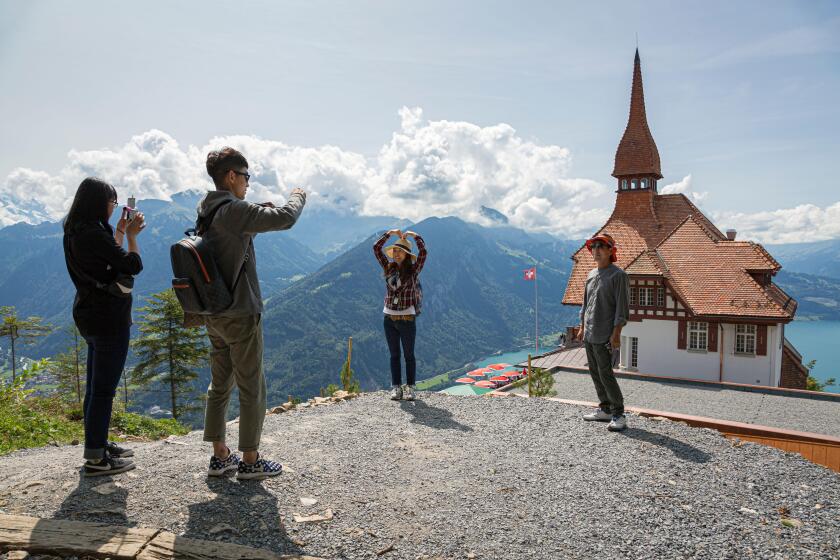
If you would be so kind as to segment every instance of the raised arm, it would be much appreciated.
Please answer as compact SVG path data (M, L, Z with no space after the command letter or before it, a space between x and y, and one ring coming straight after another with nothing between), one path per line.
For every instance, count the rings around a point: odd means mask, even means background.
M413 232L410 232L414 238L415 243L418 249L418 257L415 264L415 274L419 274L423 268L427 257L427 250L423 238L419 235Z
M113 236L103 229L89 233L89 238L90 255L96 255L103 258L115 271L125 274L136 275L140 273L143 269L142 261L135 243L134 250L126 251L121 247L117 243ZM83 256L80 260L84 260Z
M373 251L376 258L382 268L384 269L388 266L388 261L382 250L385 244L391 235L395 234L399 236L401 233L399 229L393 229L383 233L381 237L376 242L373 247Z
M263 205L248 203L234 202L231 206L229 218L242 224L242 231L253 234L290 229L296 222L303 210L306 200L306 193L300 189L294 189L291 194L286 204L279 208L268 205Z

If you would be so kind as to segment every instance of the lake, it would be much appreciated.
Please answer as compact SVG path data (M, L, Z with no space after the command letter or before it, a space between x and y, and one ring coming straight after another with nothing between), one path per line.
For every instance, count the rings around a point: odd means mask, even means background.
M840 384L840 367L838 367L837 352L840 347L840 321L795 321L785 326L785 336L803 356L803 363L807 363L811 360L817 360L811 375L821 381L834 377ZM840 393L840 386L836 385L825 389L832 392Z

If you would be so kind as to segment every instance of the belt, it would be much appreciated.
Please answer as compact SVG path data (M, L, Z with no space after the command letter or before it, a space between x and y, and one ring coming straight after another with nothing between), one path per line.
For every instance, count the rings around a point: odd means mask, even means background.
M395 315L385 314L385 318L386 317L394 321L414 321L416 316L412 315Z

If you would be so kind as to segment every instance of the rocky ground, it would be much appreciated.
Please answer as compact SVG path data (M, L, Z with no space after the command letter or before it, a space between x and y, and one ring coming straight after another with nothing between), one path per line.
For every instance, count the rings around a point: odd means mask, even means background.
M620 378L619 380L626 406L637 407L755 424L791 430L811 432L840 438L840 400L821 400L744 391L708 386L651 380ZM559 371L554 374L554 387L558 398L585 401L597 400L589 373ZM519 387L516 392L527 394L527 387Z
M620 435L608 432L603 424L584 423L581 408L540 399L463 397L423 394L417 402L392 403L380 392L345 402L296 410L266 417L263 454L284 463L285 474L259 483L205 477L209 451L199 432L162 442L135 444L137 470L111 479L80 479L80 447L30 449L0 458L0 512L158 528L196 538L226 541L329 558L500 558L523 559L590 558L840 558L840 475L794 455L754 444L735 444L713 431L631 416L629 429ZM236 442L236 424L230 425L230 441Z

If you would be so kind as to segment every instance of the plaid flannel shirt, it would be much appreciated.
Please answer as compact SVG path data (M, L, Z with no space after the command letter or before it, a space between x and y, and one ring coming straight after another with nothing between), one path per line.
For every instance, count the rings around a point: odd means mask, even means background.
M394 290L386 281L386 293L384 299L385 307L397 311L402 311L414 305L416 313L420 313L421 297L418 278L426 259L427 253L423 239L417 234L414 238L418 251L418 255L412 274L407 282ZM382 249L390 236L386 231L373 246L374 253L384 272L389 262ZM396 297L397 303L393 303Z

